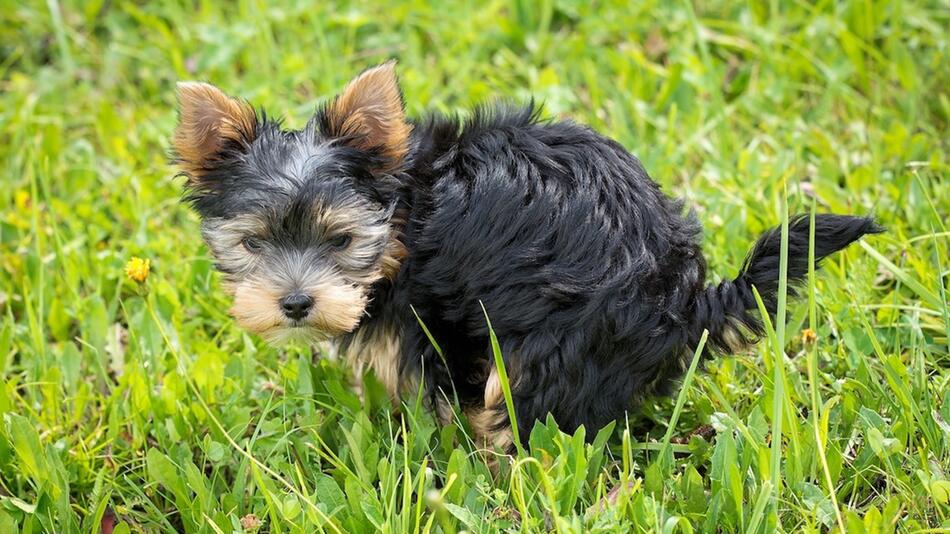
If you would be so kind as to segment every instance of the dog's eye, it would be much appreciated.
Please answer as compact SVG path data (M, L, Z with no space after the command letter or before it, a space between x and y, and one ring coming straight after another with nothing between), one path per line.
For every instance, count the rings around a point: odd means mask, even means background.
M263 247L263 244L260 239L253 237L246 237L242 240L242 244L246 250L252 253L257 253L261 251Z
M351 236L347 234L340 234L329 239L328 244L333 248L339 250L344 249L350 244L351 240Z

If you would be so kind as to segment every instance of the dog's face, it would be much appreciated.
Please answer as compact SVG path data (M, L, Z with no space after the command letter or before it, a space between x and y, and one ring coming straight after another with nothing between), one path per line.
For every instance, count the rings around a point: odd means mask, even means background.
M357 77L301 130L283 130L278 123L259 117L247 103L229 97L211 85L191 82L178 84L179 122L173 142L181 172L188 177L188 197L202 218L202 234L235 300L231 312L241 326L276 343L292 337L323 339L354 331L365 312L371 286L381 278L394 276L404 251L393 222L395 178L409 149L409 132L392 63L386 63Z

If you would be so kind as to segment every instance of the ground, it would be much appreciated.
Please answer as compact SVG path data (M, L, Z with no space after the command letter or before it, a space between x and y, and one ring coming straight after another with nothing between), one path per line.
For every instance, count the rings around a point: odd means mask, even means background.
M35 0L7 5L0 13L0 445L0 532L51 532L458 532L797 531L950 532L950 322L947 304L950 195L947 160L948 12L946 3L867 0L828 2L587 2L563 0L424 3L414 0L381 3L155 2ZM774 338L750 352L713 361L691 374L677 397L651 401L590 443L545 424L530 429L531 447L491 472L460 424L442 428L412 399L395 415L372 379L361 404L342 365L312 356L304 347L272 348L239 330L227 316L228 303L166 157L175 119L174 83L190 79L209 80L298 126L352 75L387 58L396 58L410 115L428 108L463 112L491 98L538 99L551 117L571 117L610 135L637 154L664 190L683 198L705 224L704 244L714 280L734 276L754 236L782 220L784 211L874 214L889 230L835 256L788 307Z

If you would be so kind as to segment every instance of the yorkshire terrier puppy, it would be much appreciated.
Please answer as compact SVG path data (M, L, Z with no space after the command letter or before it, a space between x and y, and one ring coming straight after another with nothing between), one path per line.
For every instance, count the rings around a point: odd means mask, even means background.
M396 400L421 388L442 420L450 417L449 399L455 394L481 444L511 449L511 428L490 346L483 304L501 345L521 435L549 414L569 433L582 424L593 431L618 418L647 396L667 393L684 371L705 329L708 333L707 354L741 351L763 334L752 287L756 288L770 312L774 310L779 277L780 231L773 228L758 239L735 279L707 286L698 220L677 201L664 194L635 157L617 143L573 122L542 120L533 105L481 107L466 121L434 114L417 121L407 119L393 61L363 72L314 115L303 129L293 131L206 83L179 83L179 123L172 139L176 162L186 179L187 198L202 218L202 234L235 301L231 312L240 325L274 343L291 338L331 339L359 374L370 368ZM818 261L879 228L871 218L824 214L815 220L815 257ZM808 267L809 218L797 215L789 223L787 277L791 284L802 281ZM413 308L444 352L438 355L413 312Z

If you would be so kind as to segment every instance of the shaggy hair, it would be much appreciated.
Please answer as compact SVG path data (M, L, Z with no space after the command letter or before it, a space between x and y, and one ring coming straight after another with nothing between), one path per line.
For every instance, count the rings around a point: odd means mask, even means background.
M477 109L467 121L435 114L416 121L406 120L392 62L364 72L299 131L287 130L207 84L183 84L179 90L181 118L174 142L180 168L188 178L188 199L203 218L203 233L236 300L233 313L243 325L275 341L297 336L332 338L359 373L371 367L395 399L421 386L440 417L448 419L446 399L455 395L478 436L488 445L511 448L510 426L491 352L483 305L500 341L520 429L551 414L563 430L603 427L648 395L667 393L682 375L704 329L709 331L706 354L739 351L763 334L752 289L756 287L770 312L774 311L779 274L780 230L774 228L758 239L736 278L708 287L698 219L653 182L636 157L614 141L574 122L542 120L535 106L496 105ZM815 256L817 262L861 237L881 230L871 218L821 214L815 220ZM789 223L787 280L794 286L807 274L809 218L797 215ZM300 309L286 306L288 294L313 305L299 318ZM413 308L443 351L438 354L412 312Z

